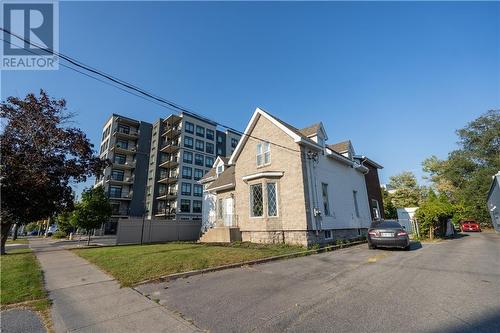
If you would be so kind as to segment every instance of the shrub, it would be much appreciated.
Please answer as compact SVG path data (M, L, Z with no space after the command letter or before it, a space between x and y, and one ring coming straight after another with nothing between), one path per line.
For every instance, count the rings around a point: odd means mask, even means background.
M55 232L54 232L52 236L54 238L59 239L66 238L67 236L66 232L62 231L63 230L59 230Z

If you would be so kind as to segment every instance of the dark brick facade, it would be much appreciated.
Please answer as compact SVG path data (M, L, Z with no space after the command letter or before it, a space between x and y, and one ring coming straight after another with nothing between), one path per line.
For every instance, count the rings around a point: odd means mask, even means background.
M363 164L370 170L365 176L365 182L366 182L368 198L370 206L370 210L372 218L373 219L377 217L374 214L372 203L372 199L377 200L379 207L381 218L384 218L384 211L382 195L378 173L378 168L367 161Z

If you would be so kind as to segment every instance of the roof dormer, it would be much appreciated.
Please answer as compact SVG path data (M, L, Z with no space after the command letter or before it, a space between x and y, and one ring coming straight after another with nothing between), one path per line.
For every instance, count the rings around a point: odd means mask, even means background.
M323 147L325 146L325 143L327 139L328 141L328 137L324 128L323 124L320 122L304 128L300 130L300 133L315 142L319 145Z

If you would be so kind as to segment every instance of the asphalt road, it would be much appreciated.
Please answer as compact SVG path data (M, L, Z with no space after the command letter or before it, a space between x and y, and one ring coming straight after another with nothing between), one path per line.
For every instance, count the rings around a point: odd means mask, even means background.
M500 233L465 234L462 238L430 244L413 244L410 252L391 250L368 250L365 245L328 253L211 273L160 284L154 284L138 287L140 291L191 321L198 327L213 332L442 332L447 333L470 332L500 332Z
M41 320L36 313L30 310L24 309L11 309L13 310L2 311L0 317L1 317L0 326L0 331L3 333L45 333L46 330Z

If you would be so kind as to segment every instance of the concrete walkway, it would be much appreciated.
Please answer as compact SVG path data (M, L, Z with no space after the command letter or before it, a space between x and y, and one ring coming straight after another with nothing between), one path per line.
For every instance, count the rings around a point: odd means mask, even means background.
M56 332L157 332L198 332L197 328L162 306L147 298L130 288L121 288L117 281L88 262L69 251L60 249L54 249L45 240L34 240L29 243L39 260L44 272L45 286L53 303L51 311L54 327Z

